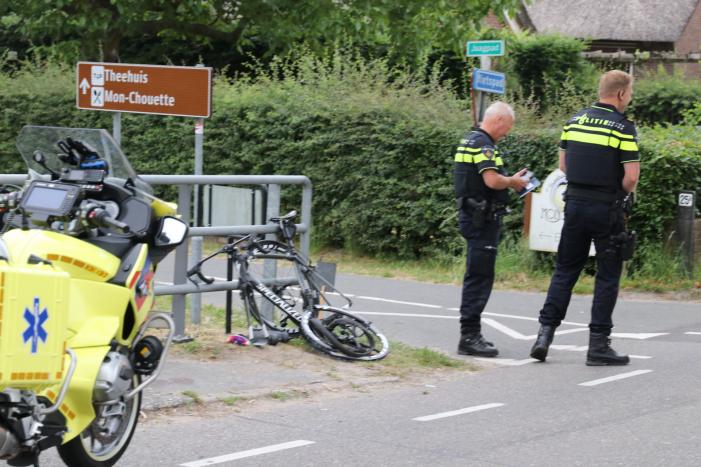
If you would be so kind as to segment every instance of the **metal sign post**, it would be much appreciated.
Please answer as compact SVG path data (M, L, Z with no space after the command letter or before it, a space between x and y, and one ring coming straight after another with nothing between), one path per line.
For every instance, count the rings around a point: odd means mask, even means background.
M684 265L689 277L693 277L695 240L694 237L694 221L695 215L696 195L695 191L682 191L678 193L677 204L677 236L679 243Z
M119 147L121 148L121 112L113 112L113 138Z
M474 124L477 127L481 122L488 103L488 99L486 93L496 93L503 94L505 91L505 79L504 74L492 72L501 76L501 78L488 74L491 69L491 56L503 56L505 51L504 40L487 40L485 41L468 41L466 47L466 55L469 57L480 57L480 69L473 69L471 88L472 100L472 112ZM501 86L489 86L484 83L490 81L501 82Z
M204 128L204 119L200 118L195 120L195 149L194 176L202 175L203 171L203 150ZM190 317L192 324L200 324L201 318L201 294L190 294L191 315ZM194 186L194 213L195 225L202 225L202 205L201 200L202 188L199 184ZM190 264L195 264L200 261L202 254L202 248L203 240L201 236L196 236L191 239L191 253Z

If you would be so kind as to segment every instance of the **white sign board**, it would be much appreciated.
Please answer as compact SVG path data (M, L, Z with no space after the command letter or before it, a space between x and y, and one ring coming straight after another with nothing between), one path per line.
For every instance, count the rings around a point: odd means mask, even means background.
M693 193L680 193L678 196L678 205L681 207L692 207L694 203L693 197Z
M242 188L213 185L204 190L204 221L207 226L225 226L263 224L263 193L247 188Z
M540 192L532 192L530 219L529 246L530 250L557 252L564 220L564 204L563 195L567 186L567 181L564 173L558 169L548 175L544 182ZM595 255L595 250L592 242L589 254L591 256Z

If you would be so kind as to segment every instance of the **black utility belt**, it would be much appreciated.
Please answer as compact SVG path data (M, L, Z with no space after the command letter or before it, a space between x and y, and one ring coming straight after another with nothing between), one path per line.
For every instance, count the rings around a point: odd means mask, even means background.
M565 199L582 199L606 202L611 203L623 199L625 195L624 191L614 192L605 192L592 189L578 187L572 186L568 186L566 190Z
M509 213L509 209L504 205L486 201L487 200L478 201L474 198L462 197L458 197L456 200L457 209L466 211L472 215L472 220L474 227L479 228L483 227L485 223L498 220L500 217Z

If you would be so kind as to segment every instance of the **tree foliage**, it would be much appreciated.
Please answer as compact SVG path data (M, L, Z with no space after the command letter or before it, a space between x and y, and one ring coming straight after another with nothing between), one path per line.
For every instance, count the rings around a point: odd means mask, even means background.
M517 77L523 96L535 102L540 110L545 110L552 105L559 105L560 94L563 89L577 89L583 94L590 94L596 85L595 68L580 55L586 49L586 43L580 40L556 35L516 35L512 40L508 41L508 48L507 67L510 74Z
M50 2L35 0L5 0L0 7L0 27L34 43L59 47L74 58L120 61L123 44L155 37L161 40L186 39L198 45L215 44L223 50L235 48L240 50L259 44L265 44L265 49L274 53L286 51L291 46L304 42L314 49L322 49L338 40L380 48L391 49L410 62L423 59L433 50L460 50L470 33L479 28L481 21L490 9L498 13L518 6L518 0L438 0L431 2L419 0L57 0Z

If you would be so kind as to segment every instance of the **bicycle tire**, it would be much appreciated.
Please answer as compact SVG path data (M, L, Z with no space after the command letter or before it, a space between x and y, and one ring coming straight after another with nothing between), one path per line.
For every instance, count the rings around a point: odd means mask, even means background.
M387 339L373 324L346 311L338 308L325 306L316 306L303 314L300 326L303 335L313 348L321 352L338 359L360 361L376 361L386 357L389 352L389 343ZM325 326L326 330L320 330L319 323ZM320 312L327 315L323 319L319 317ZM329 331L334 337L329 336Z

